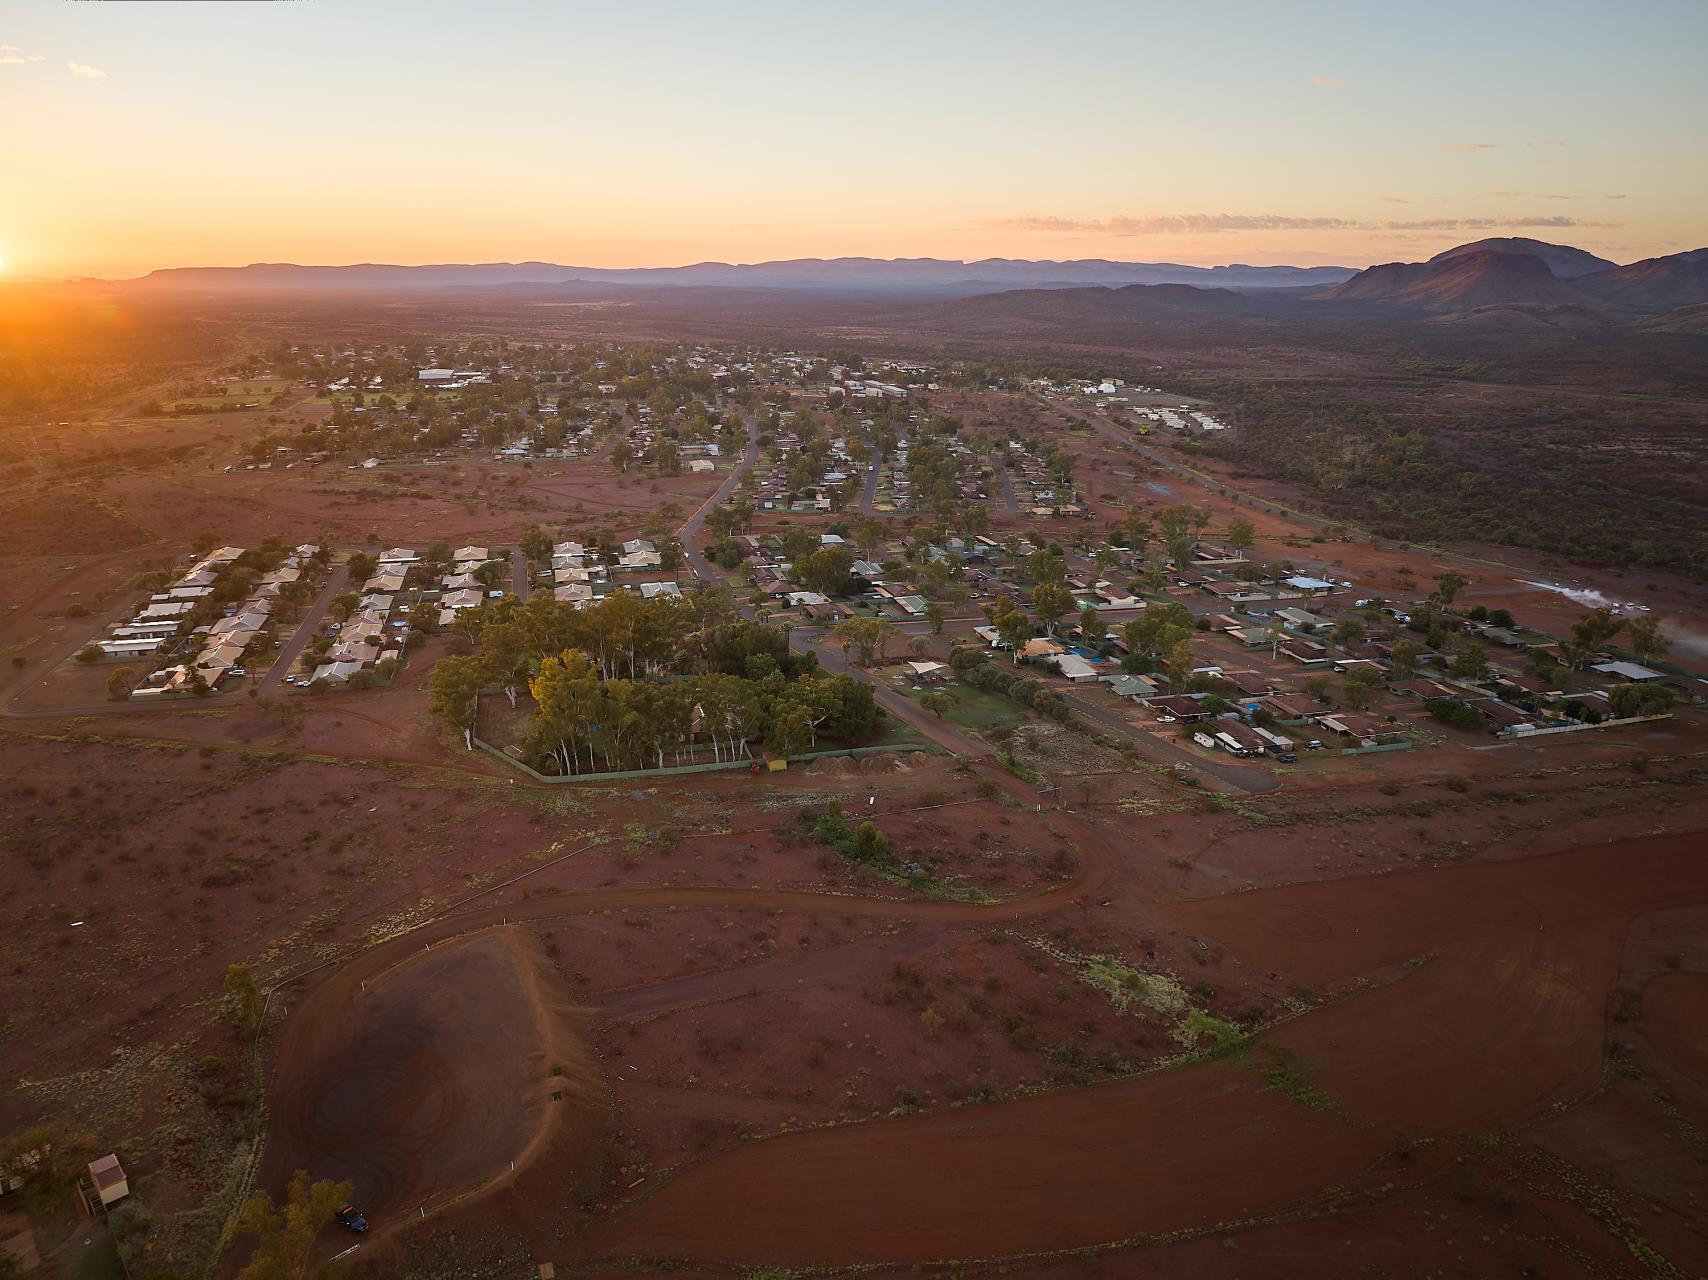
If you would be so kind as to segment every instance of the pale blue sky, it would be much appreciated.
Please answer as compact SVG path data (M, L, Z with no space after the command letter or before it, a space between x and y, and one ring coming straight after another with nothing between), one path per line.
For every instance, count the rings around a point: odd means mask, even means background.
M1705 242L1708 3L1201 4L1155 3L552 4L308 0L279 4L5 2L1 17L0 115L11 123L0 207L0 250L16 273L123 273L188 262L523 259L616 265L837 254L1364 262L1419 256L1485 234L1529 234L1581 244L1625 261Z

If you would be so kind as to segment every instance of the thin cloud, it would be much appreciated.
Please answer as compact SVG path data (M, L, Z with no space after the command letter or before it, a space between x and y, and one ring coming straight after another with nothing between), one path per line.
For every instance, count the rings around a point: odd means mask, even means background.
M68 61L66 65L71 73L77 78L88 79L106 78L107 73L103 70L89 65L74 61Z
M31 63L38 63L46 61L46 55L34 54L28 56L27 60Z
M1316 75L1308 75L1307 80L1310 84L1321 87L1340 88L1342 83L1339 78L1327 77Z
M4 50L0 50L0 65L24 65L25 59L14 52Z
M1497 144L1481 143L1450 143L1445 146L1450 151L1464 153L1473 152L1492 148Z
M1409 199L1388 195L1376 197L1381 202L1397 204L1404 204L1408 205L1412 203Z
M1100 219L1079 219L1050 215L1022 214L988 224L998 229L1062 233L1082 233L1122 236L1268 231L1364 231L1387 232L1470 230L1536 227L1611 227L1619 225L1558 215L1528 215L1501 217L1463 217L1410 220L1373 220L1332 217L1301 217L1270 214L1254 215L1196 213L1188 214L1119 215Z

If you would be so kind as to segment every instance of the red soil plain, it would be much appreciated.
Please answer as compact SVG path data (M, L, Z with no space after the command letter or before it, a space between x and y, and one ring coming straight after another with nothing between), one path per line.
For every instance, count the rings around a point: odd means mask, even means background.
M484 462L373 473L219 473L251 426L236 416L134 426L139 447L163 433L204 450L179 472L140 468L31 496L15 528L38 531L0 599L0 649L25 657L0 722L0 936L7 938L0 1116L8 1130L53 1113L120 1149L166 1233L161 1265L188 1265L192 1228L240 1175L276 1193L296 1168L352 1180L375 1229L345 1265L365 1276L571 1275L1634 1276L1708 1274L1708 727L1694 710L1665 723L1483 751L1456 740L1402 755L1328 761L1255 794L1046 757L1059 809L986 761L983 744L888 696L885 706L945 749L859 769L541 788L453 741L427 712L428 645L385 691L74 716L52 709L89 692L59 671L136 574L206 527L239 544L273 533L340 542L512 541L529 522L633 531L663 501L691 512L717 480L625 478L594 461L523 471ZM1263 551L1370 577L1429 579L1443 562L1421 550L1315 543L1300 525L1165 474L1140 479L1256 524ZM872 817L894 846L987 900L925 901L827 854L803 820L831 800ZM270 990L262 1157L248 1170L246 1044L219 1015L220 979L232 960L251 962ZM1516 589L1511 571L1485 567L1470 590L1542 627L1561 625L1559 597ZM1071 437L1100 492L1134 498L1133 458L1093 433ZM1100 960L1141 981L1112 993Z

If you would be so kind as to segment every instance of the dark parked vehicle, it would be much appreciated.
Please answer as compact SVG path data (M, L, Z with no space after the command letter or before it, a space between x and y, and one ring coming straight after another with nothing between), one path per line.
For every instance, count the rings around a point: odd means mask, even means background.
M335 1215L340 1224L349 1230L356 1233L365 1233L368 1229L368 1224L363 1214L350 1203L345 1203L338 1208Z
M1277 762L1286 763L1296 763L1298 758L1295 752L1288 751L1277 753L1276 758Z

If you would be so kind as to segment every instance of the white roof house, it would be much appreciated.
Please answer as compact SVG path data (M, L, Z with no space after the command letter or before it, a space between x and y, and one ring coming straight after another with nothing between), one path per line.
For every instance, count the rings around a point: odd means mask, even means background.
M1630 682L1645 682L1664 679L1663 674L1638 664L1625 661L1615 661L1593 665L1592 669L1600 673L1617 676Z
M1061 675L1073 682L1094 681L1097 677L1097 669L1082 657L1071 653L1065 653L1055 656L1055 664Z

